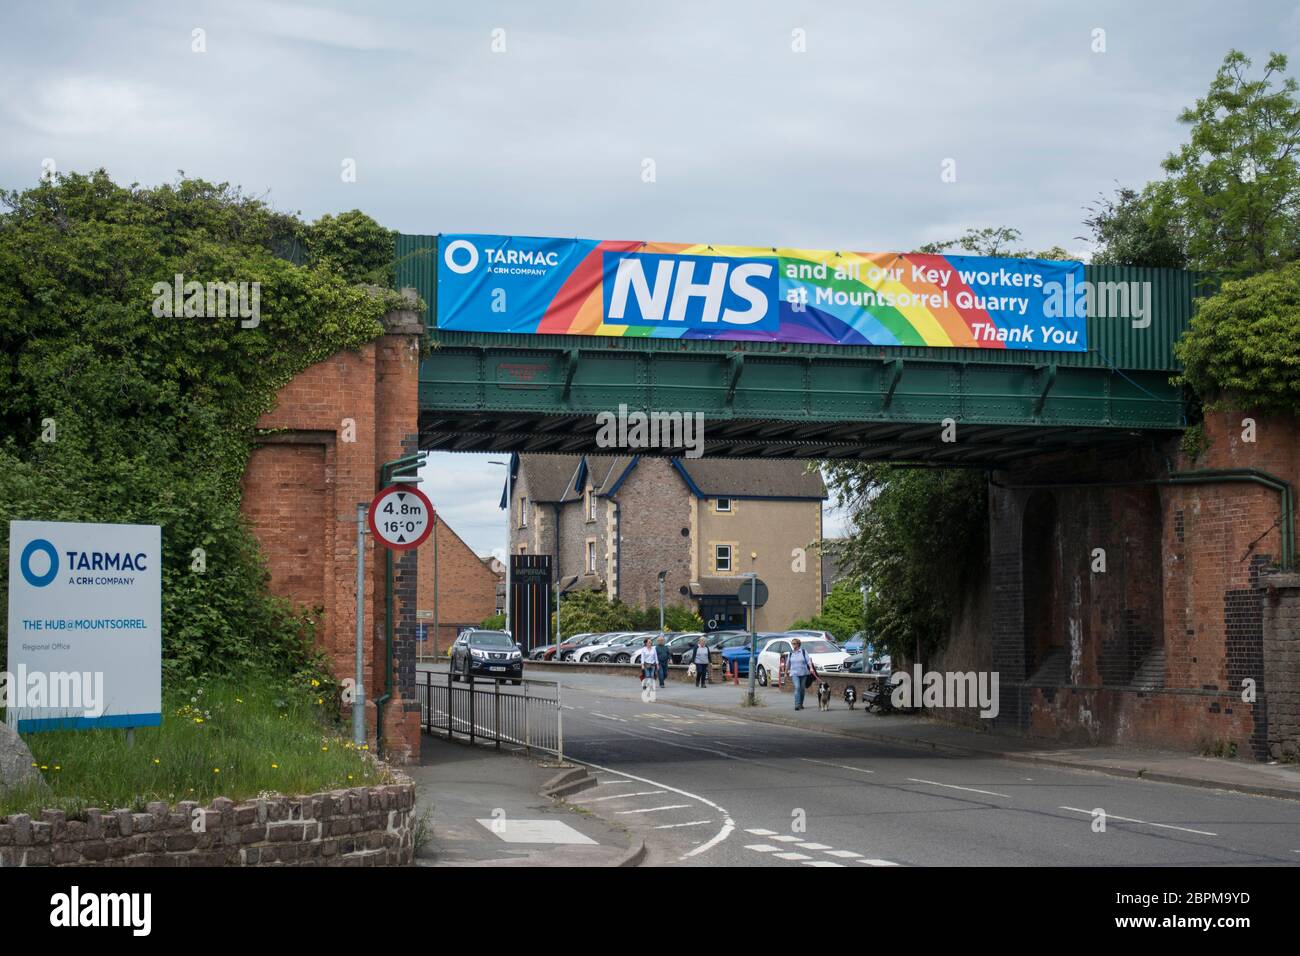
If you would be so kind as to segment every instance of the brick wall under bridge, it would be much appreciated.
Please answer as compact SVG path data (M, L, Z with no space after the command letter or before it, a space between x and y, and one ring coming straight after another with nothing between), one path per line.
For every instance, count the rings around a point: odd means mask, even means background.
M384 317L386 333L356 352L342 352L305 370L279 391L275 408L257 422L264 433L252 454L242 482L244 512L268 562L271 590L307 608L321 609L316 638L339 680L355 674L356 505L374 497L380 465L415 451L418 443L418 366L423 329L416 311L399 311ZM368 734L375 745L376 700L388 689L393 696L384 704L382 752L389 761L400 764L419 757L419 703L414 690L416 655L416 552L400 552L394 561L394 686L385 688L384 589L384 553L367 534L365 562L365 677Z
M1088 453L1046 458L991 476L989 580L967 599L943 649L924 665L936 671L996 670L1000 681L1000 715L985 721L972 709L938 711L946 719L1071 743L1125 743L1267 759L1300 756L1300 575L1277 572L1282 552L1280 496L1273 490L1253 483L1166 484L1173 473L1252 468L1300 483L1300 425L1290 418L1225 411L1208 414L1204 427L1208 446L1192 461L1171 441L1119 456ZM1242 441L1246 418L1255 420L1255 442ZM1254 681L1254 700L1243 700L1243 681Z

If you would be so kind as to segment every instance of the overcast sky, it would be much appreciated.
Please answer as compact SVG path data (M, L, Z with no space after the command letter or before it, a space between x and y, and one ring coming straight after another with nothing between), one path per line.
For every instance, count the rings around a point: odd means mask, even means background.
M31 186L48 159L60 170L108 169L118 182L158 183L178 173L236 183L308 218L357 207L404 233L475 232L891 251L957 235L968 226L1014 225L1033 249L1059 244L1085 257L1081 208L1116 182L1139 185L1159 175L1159 161L1183 140L1176 114L1204 93L1225 51L1237 46L1261 64L1276 49L1300 65L1300 5L1294 2L1060 3L658 2L540 3L70 3L46 1L5 8L0 41L0 186ZM426 487L449 522L480 552L501 551L504 523L495 507L503 469L485 464L489 456L441 456ZM941 180L944 160L955 161L956 182ZM654 183L641 178L645 160L654 160ZM355 182L340 176L346 160L355 162Z

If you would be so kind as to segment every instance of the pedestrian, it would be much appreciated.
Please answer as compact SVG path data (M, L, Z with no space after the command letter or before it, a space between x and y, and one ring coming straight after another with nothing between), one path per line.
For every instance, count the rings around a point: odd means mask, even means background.
M709 650L707 646L705 637L701 636L693 653L692 662L696 669L696 687L705 687L707 683L707 676L709 665Z
M671 655L664 636L660 635L657 639L655 647L659 685L661 688L666 686L666 679Z
M645 637L640 653L641 673L642 681L655 679L657 669L657 656L651 638Z
M795 698L795 711L804 709L803 703L806 688L816 680L816 672L811 660L802 646L799 638L793 638L791 642L792 647L788 661L788 671L792 681Z

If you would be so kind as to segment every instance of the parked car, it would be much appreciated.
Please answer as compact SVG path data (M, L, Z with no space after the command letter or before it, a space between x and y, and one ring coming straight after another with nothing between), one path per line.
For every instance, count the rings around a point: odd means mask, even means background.
M573 661L598 663L625 662L630 660L632 651L639 646L644 635L634 632L616 632L605 636L606 640L601 640L577 649L572 656Z
M573 660L575 651L582 647L601 642L605 638L610 635L605 632L592 632L592 633L573 635L562 642L560 649L560 660L565 661Z
M503 631L481 630L466 630L459 635L451 647L449 671L453 680L464 680L476 676L492 677L499 680L511 679L515 685L521 684L523 669L523 654L509 634Z
M748 676L749 668L750 634L743 632L733 632L718 645L722 657L724 670L730 672L737 669L740 676ZM771 641L784 635L779 632L758 632L756 636L756 646L760 652Z
M759 684L766 687L780 672L782 661L793 649L791 640L796 637L800 638L802 648L808 655L815 669L823 673L841 673L851 656L842 650L832 641L809 638L806 633L797 631L774 635L778 639L766 643L758 657L757 678Z
M866 641L866 633L863 631L858 631L842 644L842 649L849 653L854 654L865 651L869 658L873 653L872 645Z

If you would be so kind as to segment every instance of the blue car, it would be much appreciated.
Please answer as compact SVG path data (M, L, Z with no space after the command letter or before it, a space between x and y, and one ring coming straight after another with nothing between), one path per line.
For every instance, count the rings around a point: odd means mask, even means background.
M861 653L865 652L866 656L870 658L874 656L875 652L873 645L866 641L864 632L855 632L843 645L843 649L847 652L853 654Z
M738 669L740 677L747 677L750 657L750 641L748 633L737 633L720 643L717 648L721 654L724 670L729 674ZM783 636L780 632L759 632L756 636L756 650L760 653L769 640Z

